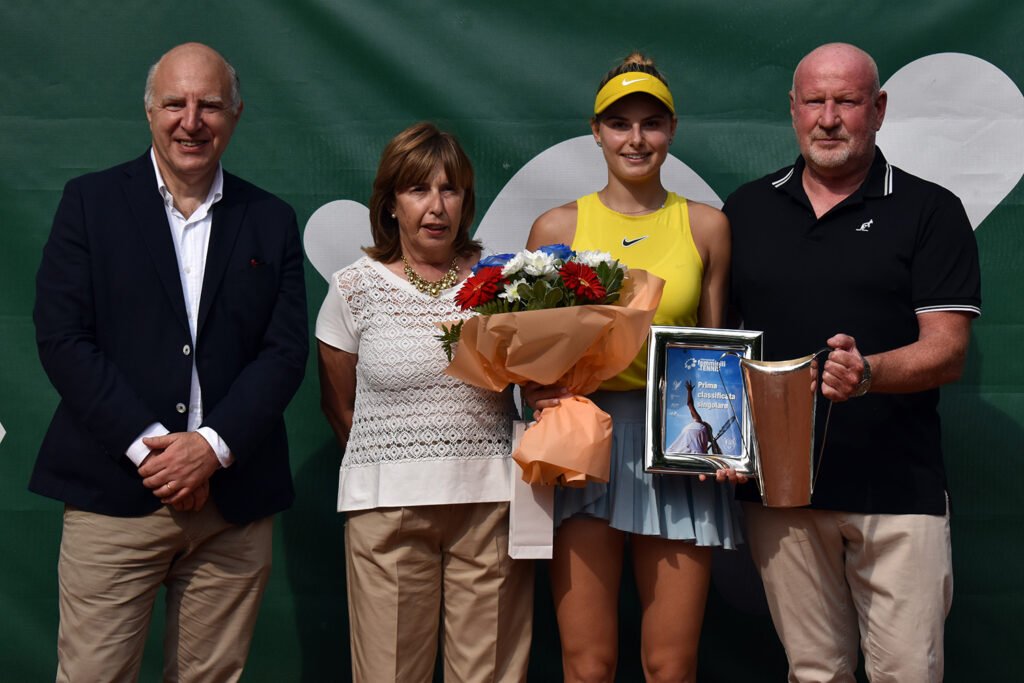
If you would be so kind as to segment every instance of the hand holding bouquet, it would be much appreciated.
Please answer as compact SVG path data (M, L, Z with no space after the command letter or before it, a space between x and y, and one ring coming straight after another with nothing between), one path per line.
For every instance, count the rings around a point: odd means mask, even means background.
M523 467L525 482L582 486L587 480L608 481L611 438L611 418L583 396L626 368L645 343L664 282L642 270L630 270L603 252L573 252L566 245L552 245L536 250L483 258L455 296L461 308L482 314L445 328L440 337L447 350L455 349L446 373L474 385L500 392L511 383L533 381L543 385L561 384L577 395L544 412L544 420L527 430L513 458Z

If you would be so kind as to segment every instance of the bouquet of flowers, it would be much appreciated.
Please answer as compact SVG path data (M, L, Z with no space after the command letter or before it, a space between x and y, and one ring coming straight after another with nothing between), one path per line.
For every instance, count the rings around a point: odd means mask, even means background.
M588 481L608 481L611 440L611 418L584 396L628 366L645 342L665 282L643 270L628 269L605 252L574 252L566 245L551 245L537 250L491 256L481 260L456 294L458 306L481 314L453 325L442 325L441 341L452 354L446 373L476 386L499 391L514 383L533 381L544 385L561 384L576 395L545 411L541 421L527 429L513 458L521 465L525 482L582 486Z
M576 253L563 243L541 247L536 251L523 250L515 254L506 253L485 257L474 266L472 275L463 284L454 298L461 310L471 310L484 315L567 307L590 304L614 304L618 299L627 268L605 252L587 251ZM463 320L450 326L442 325L443 333L439 336L449 361L453 360L453 346L460 339Z

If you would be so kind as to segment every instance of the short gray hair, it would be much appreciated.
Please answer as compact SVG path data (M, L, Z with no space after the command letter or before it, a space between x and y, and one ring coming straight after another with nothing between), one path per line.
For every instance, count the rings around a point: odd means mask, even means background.
M221 56L224 65L228 73L230 84L230 96L229 109L233 114L237 114L241 105L240 80L234 67L226 59ZM150 111L154 105L154 83L156 74L159 66L163 59L162 55L148 70L145 86L144 95L144 103L146 111Z

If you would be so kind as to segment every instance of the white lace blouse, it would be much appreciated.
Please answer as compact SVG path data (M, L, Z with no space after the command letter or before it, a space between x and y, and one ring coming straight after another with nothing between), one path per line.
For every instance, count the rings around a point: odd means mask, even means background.
M334 274L316 323L316 337L328 345L357 355L354 418L340 473L338 511L387 507L504 501L509 499L512 404L510 391L498 393L470 386L443 373L447 363L435 323L469 317L454 304L455 286L435 298L420 292L377 261L364 257Z

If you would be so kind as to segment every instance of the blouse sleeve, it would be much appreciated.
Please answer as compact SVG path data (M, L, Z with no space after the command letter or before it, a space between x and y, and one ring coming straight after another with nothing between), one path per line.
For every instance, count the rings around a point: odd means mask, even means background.
M350 353L357 353L359 345L359 334L347 299L342 292L338 277L339 273L335 273L331 278L329 288L317 318L315 332L317 339L331 346Z

